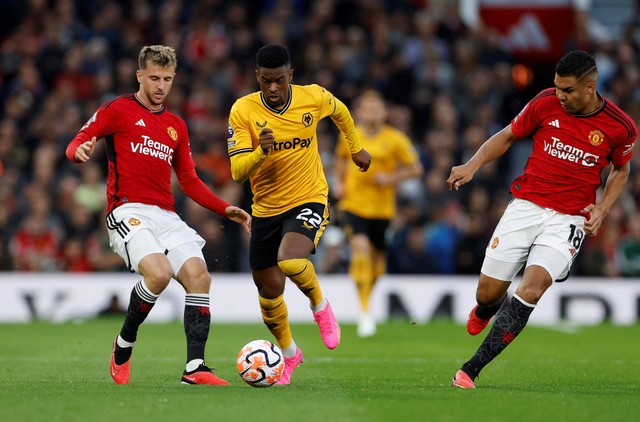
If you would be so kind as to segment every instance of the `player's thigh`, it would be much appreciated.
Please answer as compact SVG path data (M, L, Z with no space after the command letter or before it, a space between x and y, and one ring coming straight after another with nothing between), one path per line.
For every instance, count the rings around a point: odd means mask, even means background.
M485 276L504 281L512 281L525 264L531 247L536 239L546 215L544 209L528 201L514 199L508 206L495 229L485 253L485 257L481 271Z
M209 293L211 280L200 245L196 242L191 241L178 246L168 251L167 256L174 274L176 274L176 279L184 288L187 293Z
M572 263L571 257L566 255L565 251L558 248L546 245L536 244L532 247L526 266L527 269L534 266L540 267L544 270L550 281L556 280L567 273Z
M292 209L285 213L282 225L283 240L278 251L278 260L307 257L310 253L314 253L317 245L329 221L329 209L326 204L314 203L307 203Z
M277 267L277 258L282 236L282 227L283 215L268 217L253 217L249 248L249 255L250 267L253 272L274 267Z
M134 231L131 235L123 238L118 234L116 230L109 230L109 238L111 247L125 262L131 272L141 272L139 266L142 259L151 254L159 254L164 256L165 248L160 245L151 229L143 227Z
M584 217L570 215L554 212L554 214L545 224L542 233L538 236L532 249L532 253L528 259L527 266L534 264L542 266L548 271L552 279L561 281L567 277L571 266L578 254L586 236L584 230Z

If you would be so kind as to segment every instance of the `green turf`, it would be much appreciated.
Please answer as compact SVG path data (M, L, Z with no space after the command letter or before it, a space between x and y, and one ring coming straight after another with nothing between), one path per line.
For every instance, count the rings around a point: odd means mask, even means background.
M485 421L612 421L635 420L640 412L640 327L601 326L580 328L575 332L529 327L501 356L484 370L475 390L451 389L449 385L453 373L475 350L482 337L469 337L463 327L447 323L415 325L402 321L381 325L377 336L369 339L357 339L354 326L344 325L342 343L335 351L325 350L314 325L297 325L292 328L305 356L304 364L295 371L292 386L259 389L245 385L235 371L235 356L243 344L257 338L271 339L265 327L258 325L213 325L207 352L208 364L232 384L228 387L187 386L179 383L184 357L184 335L180 324L145 324L141 330L132 363L132 380L128 386L114 385L108 374L108 361L113 337L119 330L121 319L117 318L58 325L43 323L20 325L0 325L0 421L272 421Z

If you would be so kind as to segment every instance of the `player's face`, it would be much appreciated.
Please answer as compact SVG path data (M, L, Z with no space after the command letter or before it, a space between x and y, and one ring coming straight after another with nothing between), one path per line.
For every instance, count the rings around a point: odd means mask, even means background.
M386 121L387 115L386 107L384 102L382 99L375 97L368 97L362 99L357 109L357 118L359 123L365 124L369 124L377 126L382 125Z
M268 105L272 107L278 107L287 103L289 94L288 89L293 75L293 71L289 66L285 65L277 68L271 69L260 67L256 70L256 77L260 87L263 96Z
M588 108L592 100L595 87L595 84L591 81L579 81L573 76L569 76L563 77L556 75L554 79L554 82L556 90L556 95L562 106L568 113L575 114L584 114L586 108Z
M140 100L144 102L153 109L157 109L161 107L171 89L175 74L175 67L168 67L164 68L153 64L148 64L146 69L136 71L137 78L140 85L139 96Z

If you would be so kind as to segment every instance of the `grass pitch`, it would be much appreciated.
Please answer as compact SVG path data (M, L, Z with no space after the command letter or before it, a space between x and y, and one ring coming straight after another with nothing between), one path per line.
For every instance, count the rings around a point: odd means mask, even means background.
M242 382L235 369L235 357L242 346L250 340L271 337L263 325L213 325L207 349L207 364L218 369L215 373L231 382L229 387L188 386L179 384L185 357L184 333L181 323L142 325L132 360L132 377L129 386L114 385L108 374L108 363L113 339L123 320L107 318L72 324L35 323L22 325L0 325L0 421L257 421L264 420L341 422L346 421L615 421L636 419L640 411L640 326L616 327L606 325L565 330L530 327L492 363L482 373L475 390L450 389L451 378L460 365L472 355L484 336L470 337L463 327L446 322L417 325L402 321L381 325L377 336L366 339L356 337L354 326L344 325L341 345L333 352L324 348L315 325L294 325L293 333L304 354L304 364L295 371L292 385L287 387L253 388Z

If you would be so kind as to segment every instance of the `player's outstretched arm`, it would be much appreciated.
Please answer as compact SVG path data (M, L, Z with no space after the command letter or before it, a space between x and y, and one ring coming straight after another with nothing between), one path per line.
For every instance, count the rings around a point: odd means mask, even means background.
M451 171L450 176L447 180L449 190L455 189L457 191L463 185L471 181L475 173L480 168L485 164L494 160L504 154L516 140L516 138L511 129L510 124L499 132L490 137L478 150L468 162L462 165L453 167Z
M67 148L66 153L67 158L74 162L83 163L90 159L94 151L97 140L95 136L88 140L83 142L81 138L77 137L71 141Z
M252 219L250 215L245 211L238 207L230 205L225 210L227 218L237 223L242 225L248 233L251 233L251 225Z

